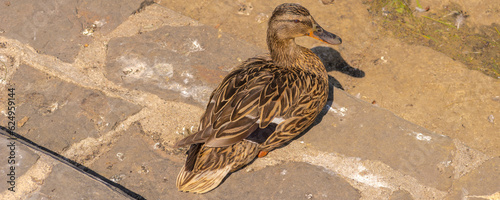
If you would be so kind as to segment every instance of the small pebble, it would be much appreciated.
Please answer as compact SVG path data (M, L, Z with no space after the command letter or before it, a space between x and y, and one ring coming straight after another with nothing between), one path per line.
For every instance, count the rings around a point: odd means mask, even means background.
M146 166L142 165L141 166L139 171L138 169L138 173L141 174L148 174L149 172L149 171Z
M333 0L321 0L321 2L325 5L331 4L335 1Z
M22 118L18 123L18 127L20 127L24 126L24 124L28 121L29 117L26 116Z
M110 177L110 180L116 183L117 183L122 180L122 179L126 177L126 175L124 174L116 174L118 175L114 175Z
M256 20L258 23L262 23L267 21L269 17L269 16L264 13L260 13L256 16Z
M488 117L488 121L491 123L494 123L495 117L493 115L489 115Z

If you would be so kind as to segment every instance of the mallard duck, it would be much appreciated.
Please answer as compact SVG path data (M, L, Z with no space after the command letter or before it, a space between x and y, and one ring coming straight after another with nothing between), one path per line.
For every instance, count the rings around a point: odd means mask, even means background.
M199 193L205 193L218 186L228 173L233 172L243 167L257 157L263 157L270 151L283 145L298 135L311 125L326 103L328 94L328 78L327 71L318 57L310 50L295 43L295 37L309 36L330 44L341 44L341 39L335 35L324 30L313 18L307 9L298 4L285 3L276 7L268 23L267 42L270 53L265 55L251 58L244 62L225 77L222 82L212 93L205 112L201 118L198 132L188 136L176 143L175 147L190 145L186 162L177 178L176 185L180 191Z

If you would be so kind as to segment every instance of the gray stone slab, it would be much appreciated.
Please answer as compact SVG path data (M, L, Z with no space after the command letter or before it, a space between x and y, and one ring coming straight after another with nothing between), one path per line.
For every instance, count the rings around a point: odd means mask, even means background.
M41 145L56 152L61 152L72 144L88 137L98 137L100 133L106 132L112 130L113 126L130 115L139 111L140 107L119 99L107 97L102 92L83 88L46 74L26 65L21 65L12 80L16 93L16 120L18 124L16 131L20 134ZM7 124L3 117L0 122ZM27 120L22 124L19 122L23 119Z
M495 157L485 162L474 170L470 172L456 181L454 183L449 194L446 198L450 200L455 199L467 199L471 200L494 199L498 199L500 194L500 183L499 179L500 171L500 157Z
M389 200L413 200L413 199L411 195L408 191L402 190L396 190L398 191L394 191L389 198Z
M83 45L90 42L92 38L81 33L87 28L90 28L95 21L102 21L105 25L95 30L104 34L108 33L124 21L135 10L139 8L141 0L132 0L122 1L118 0L106 1L66 1L62 0L50 1L17 0L0 3L0 29L4 31L3 35L29 44L42 53L55 56L66 62L72 62L80 49Z
M6 161L8 169L3 165L0 166L1 173L7 175L0 177L2 190L11 190L3 192L25 199L123 199L131 199L131 195L138 198L141 197L136 194L116 184L110 184L99 175L79 165L78 166L59 155L24 138L18 134L7 132L3 126L0 130L0 144L8 149L0 151L0 156L7 157L6 152L9 156L8 161L13 160L16 162L10 162ZM41 161L51 166L49 172L42 172L37 169L30 172L32 180L41 185L41 188L26 194L27 184L22 182L30 177L24 177L27 171L36 166L36 162L40 159L40 154L46 157ZM40 180L35 177L46 176L49 176ZM7 181L11 180L16 182L12 185ZM47 174L36 174L38 173L49 173ZM20 197L17 193L21 193ZM3 184L8 182L8 185ZM8 153L13 151L15 153ZM16 168L11 169L12 166Z
M315 126L300 139L309 143L317 149L327 152L336 152L348 156L371 160L378 160L403 173L414 177L425 185L446 191L452 184L453 167L442 164L452 160L452 153L456 148L452 140L448 137L433 133L423 128L402 119L387 110L372 105L348 94L336 88L334 92L334 99L331 110L323 117L322 122Z
M100 156L90 167L91 168L102 175L116 182L141 195L147 199L166 199L170 198L177 199L186 199L180 198L183 193L178 192L175 188L176 174L178 170L182 167L180 159L175 162L171 161L172 157L168 155L159 149L155 149L155 142L142 134L141 128L137 124L131 126L116 142L111 150Z
M100 199L104 200L109 199L127 199L127 197L113 190L112 190L100 183L63 164L56 164L52 169L51 174L44 181L43 185L39 191L35 192L28 197L28 199L41 199L45 198L57 200L58 199L62 200L73 199Z
M195 103L205 104L212 90L227 73L241 61L264 52L263 50L220 33L212 27L205 26L193 27L172 27L166 26L154 31L144 33L133 37L123 38L115 38L109 41L106 68L106 75L109 80L127 88L148 91L168 100L174 100L185 101L185 97L191 98Z
M231 174L221 186L212 192L215 199L219 198L224 199L241 199L243 194L246 199L339 199L347 200L350 199L359 199L361 194L344 179L320 167L304 163L287 163L282 165L265 168L265 169L249 173L241 171Z
M19 178L27 172L30 168L39 158L39 157L33 150L28 148L24 145L22 145L19 141L12 139L14 137L5 137L4 135L0 135L0 156L1 160L0 167L0 190L3 191L12 188L15 192L17 189L15 186L19 185ZM15 181L13 182L7 182L9 181Z

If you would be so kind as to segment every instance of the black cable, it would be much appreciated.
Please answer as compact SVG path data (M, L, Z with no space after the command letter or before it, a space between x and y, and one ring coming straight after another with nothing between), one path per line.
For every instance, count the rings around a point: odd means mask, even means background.
M92 170L84 166L53 151L37 144L30 140L4 127L0 126L0 133L1 135L25 145L29 148L33 150L38 151L57 160L66 165L91 178L103 184L110 189L119 193L131 199L136 199L141 200L146 199L138 194L130 190L119 184L114 182Z

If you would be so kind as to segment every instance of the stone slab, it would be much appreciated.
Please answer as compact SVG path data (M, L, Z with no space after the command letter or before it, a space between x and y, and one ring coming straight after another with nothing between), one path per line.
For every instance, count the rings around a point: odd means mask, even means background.
M100 133L109 132L119 122L128 116L139 111L140 107L120 99L108 97L101 92L84 88L74 84L65 82L60 79L41 72L33 68L26 65L21 65L14 75L11 81L12 87L15 88L16 117L17 124L16 131L20 134L30 139L47 148L59 153L70 146L70 145L88 137L98 137ZM7 117L0 119L1 124L7 124ZM28 120L23 123L18 123L23 119Z
M119 200L120 199L127 199L128 197L122 195L106 187L100 183L61 163L54 166L50 175L44 181L44 183L40 190L30 195L27 199L40 199L47 198L56 200L58 199L62 200L69 199L100 199L104 200L108 199L112 200L113 199Z
M12 181L13 176L14 182L18 182L20 177L26 173L35 162L39 159L39 155L38 155L32 150L23 145L17 140L13 140L11 136L6 136L2 134L0 137L0 156L1 160L0 167L0 192L5 190L13 186L6 181ZM19 184L14 183L13 182L14 186ZM5 133L2 129L0 131ZM10 169L14 166L13 170ZM15 186L13 189L16 190ZM12 176L8 174L13 174Z
M270 167L257 171L248 173L243 170L237 172L230 175L224 183L212 193L219 195L214 198L233 199L238 199L242 197L242 194L249 199L334 199L360 199L360 192L354 188L345 180L337 175L332 173L324 168L304 163L296 163L292 162L277 166Z
M66 62L72 62L82 46L91 42L93 37L82 34L85 29L90 28L95 21L100 21L103 23L102 27L97 28L95 32L105 34L116 28L120 24L140 6L141 0L119 1L121 0L103 1L65 1L63 0L51 1L14 0L0 3L0 28L4 33L0 34L29 44L41 53L52 55Z
M189 98L194 102L204 106L211 92L228 72L242 61L250 57L264 53L261 49L218 32L215 28L207 26L195 26L174 27L166 26L154 31L143 33L133 37L115 38L109 41L106 68L106 77L117 84L127 88L146 91L157 95L166 100L186 101L185 97Z
M398 117L388 111L349 95L342 90L334 89L334 100L327 114L323 116L322 121L300 138L321 151L330 152L336 152L347 156L370 160L378 160L403 173L414 177L422 183L440 190L446 190L452 185L453 166L439 167L453 159L452 153L455 148L453 141L448 137L433 133Z
M10 151L15 151L14 155L10 154L8 159L16 161L14 163L6 162L0 166L0 172L8 176L0 176L0 186L4 195L12 192L15 196L17 192L22 194L26 192L26 184L19 182L26 179L25 175L27 171L36 166L35 164L39 159L41 155L45 156L42 162L52 165L47 178L39 181L36 177L43 177L48 174L32 174L35 173L43 173L44 170L35 170L31 172L31 179L41 186L39 189L21 198L26 199L118 199L130 199L130 197L115 186L106 186L100 181L96 179L94 175L90 176L75 169L75 165L69 165L68 162L61 160L61 156L40 147L31 141L26 140L17 134L12 134L6 130L3 126L0 130L0 145L7 150L0 151L0 157L7 157L6 153ZM14 179L15 185L6 185L7 181L12 179L10 173L15 172ZM10 171L11 166L16 167ZM25 188L20 189L20 185Z
M455 199L467 199L471 200L492 199L496 199L500 198L500 183L499 179L500 171L500 157L495 157L485 162L475 170L455 181L448 196L445 198L450 200Z
M90 167L97 172L113 181L126 187L133 191L142 195L147 199L163 199L167 198L178 199L186 199L186 194L177 191L175 187L176 175L177 171L182 167L182 160L171 161L172 157L164 152L157 148L154 141L143 134L139 125L135 124L122 134L122 136L117 140L112 149L100 156Z
M402 190L396 190L398 191L394 191L391 195L389 199L390 200L413 200L412 196L411 195L408 191Z

